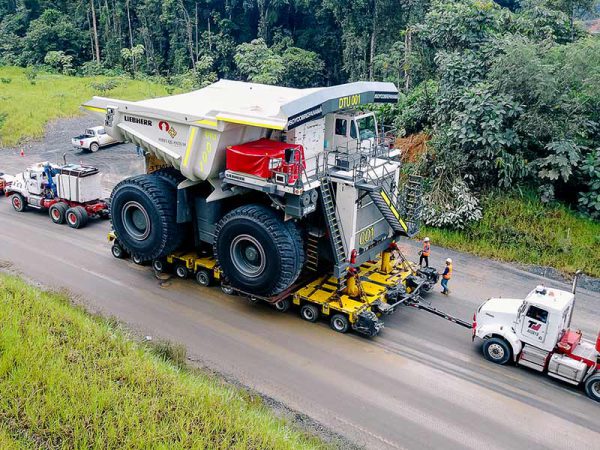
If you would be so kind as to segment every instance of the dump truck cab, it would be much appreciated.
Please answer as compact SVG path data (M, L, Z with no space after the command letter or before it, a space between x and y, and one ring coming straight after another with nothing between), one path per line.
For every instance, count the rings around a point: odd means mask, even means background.
M149 178L127 180L115 188L112 197L113 225L126 251L143 259L163 258L183 243L182 235L192 233L195 247L211 247L226 279L236 288L259 295L277 294L289 288L305 270L331 272L339 281L341 291L348 268L373 260L401 236L413 236L418 230L420 183L418 179L409 179L401 196L399 190L399 152L389 145L372 112L362 110L367 104L397 102L398 92L393 83L361 82L321 88L299 89L223 80L200 90L169 97L132 102L96 97L83 106L103 116L107 133L119 140L128 140L142 147L148 155L149 167L160 168Z

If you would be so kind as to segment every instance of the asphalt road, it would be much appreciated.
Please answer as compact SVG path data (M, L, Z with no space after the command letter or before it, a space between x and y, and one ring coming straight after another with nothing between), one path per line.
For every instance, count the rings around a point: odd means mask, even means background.
M164 284L155 278L151 269L111 257L106 237L108 222L94 222L80 231L52 224L44 213L33 211L17 214L6 199L0 199L0 260L10 262L16 270L50 287L65 288L83 300L92 310L121 319L138 332L186 344L191 358L303 413L357 443L370 448L559 448L598 449L600 440L600 405L588 399L581 391L522 368L496 366L483 359L478 348L471 343L470 331L419 310L404 308L388 319L381 335L373 339L335 333L324 323L312 324L301 320L295 310L282 314L265 305L251 305L240 298L225 295L217 288L202 288L190 280L170 280ZM455 271L450 298L434 292L427 298L433 305L468 320L482 300L494 295L523 296L542 281L549 285L558 284L489 260L485 260L433 247L432 263L439 265L446 256L453 256ZM600 297L595 293L580 291L573 325L582 329L587 337L595 338L600 322ZM406 243L407 254L415 256L415 244Z

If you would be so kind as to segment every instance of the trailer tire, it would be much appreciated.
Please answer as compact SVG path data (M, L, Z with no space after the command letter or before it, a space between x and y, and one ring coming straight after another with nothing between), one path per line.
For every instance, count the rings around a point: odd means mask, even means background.
M166 268L166 262L162 259L154 259L152 263L153 270L154 270L159 273L161 273L165 272Z
M137 265L143 265L145 264L145 260L140 256L138 255L132 255L132 257L131 258L133 263Z
M22 195L18 193L14 193L10 198L11 199L11 203L16 212L23 212L27 210L27 201Z
M288 298L285 298L274 304L274 308L279 312L284 313L288 311L291 308L292 304L291 300L288 296Z
M122 259L126 257L126 253L120 245L116 243L114 243L111 249L111 252L114 257L118 259Z
M65 222L66 212L68 209L68 205L63 202L59 202L52 205L49 209L49 215L54 224L62 224Z
M188 268L183 264L180 263L175 266L175 273L178 278L184 279L188 278L189 274Z
M300 314L303 319L313 323L317 321L319 317L319 312L318 308L314 305L310 304L307 303L302 306L300 310Z
M586 380L584 385L585 391L588 397L595 401L600 402L600 374L595 374Z
M210 286L212 282L212 276L207 270L201 269L196 272L195 277L196 280L199 285L206 287Z
M511 356L511 350L509 345L504 339L496 337L492 337L484 341L482 349L485 358L489 361L502 365L506 364L510 360Z
M176 188L164 178L150 174L132 177L122 181L113 188L110 205L111 219L114 230L118 234L123 246L129 253L138 255L145 260L151 260L164 257L179 247L185 235L181 225L177 224Z
M217 225L215 235L214 254L225 277L234 287L258 295L276 295L288 288L296 281L303 267L304 251L302 239L298 230L293 223L287 224L270 208L260 205L247 205L235 209L224 216Z
M330 321L330 325L333 330L341 333L345 333L349 331L350 325L349 321L347 316L343 314L336 314L331 317Z
M95 142L91 143L89 148L90 152L95 153L100 149L99 144Z
M89 217L86 210L81 206L76 206L67 209L65 215L67 224L72 228L78 229L83 227L87 224Z

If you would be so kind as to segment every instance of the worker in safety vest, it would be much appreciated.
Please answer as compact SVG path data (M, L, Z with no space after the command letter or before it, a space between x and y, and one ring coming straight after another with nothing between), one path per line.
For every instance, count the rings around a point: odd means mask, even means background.
M420 254L420 259L419 264L421 268L424 260L425 262L426 267L429 267L429 263L428 259L430 255L430 239L429 237L425 237L423 241L423 250L419 252Z
M452 276L453 267L452 266L452 260L453 259L450 258L446 259L446 266L442 276L441 284L443 289L442 294L448 295L449 294L448 283Z

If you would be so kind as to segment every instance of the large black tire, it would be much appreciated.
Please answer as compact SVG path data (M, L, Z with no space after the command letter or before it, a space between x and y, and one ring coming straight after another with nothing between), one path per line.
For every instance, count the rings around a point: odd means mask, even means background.
M23 212L27 209L27 205L28 205L26 200L21 194L17 193L15 193L10 197L13 208L18 212Z
M585 387L585 391L588 397L600 403L600 374L595 374L586 380L584 387Z
M171 184L175 189L178 185L180 183L186 179L180 172L173 168L163 168L151 173L151 175L160 177Z
M67 224L72 228L78 229L84 227L88 223L89 217L86 210L81 206L75 206L66 210L65 215Z
M122 181L113 189L111 197L110 208L112 225L124 249L129 253L137 256L144 260L151 260L163 257L175 250L180 245L184 234L176 221L176 187L161 177L150 174L132 177Z
M99 144L94 142L93 144L92 142L89 148L90 152L95 153L99 150L100 147Z
M68 205L63 202L59 202L52 205L49 209L49 215L52 221L57 224L63 224L65 221L66 212L68 209Z
M503 339L495 337L485 340L482 348L484 356L487 360L501 365L506 364L510 360L511 356L511 352L509 344Z
M248 205L237 208L226 215L217 225L214 252L221 269L229 283L238 289L258 295L277 295L292 285L302 270L304 259L303 242L295 225L284 223L271 208L260 205Z

